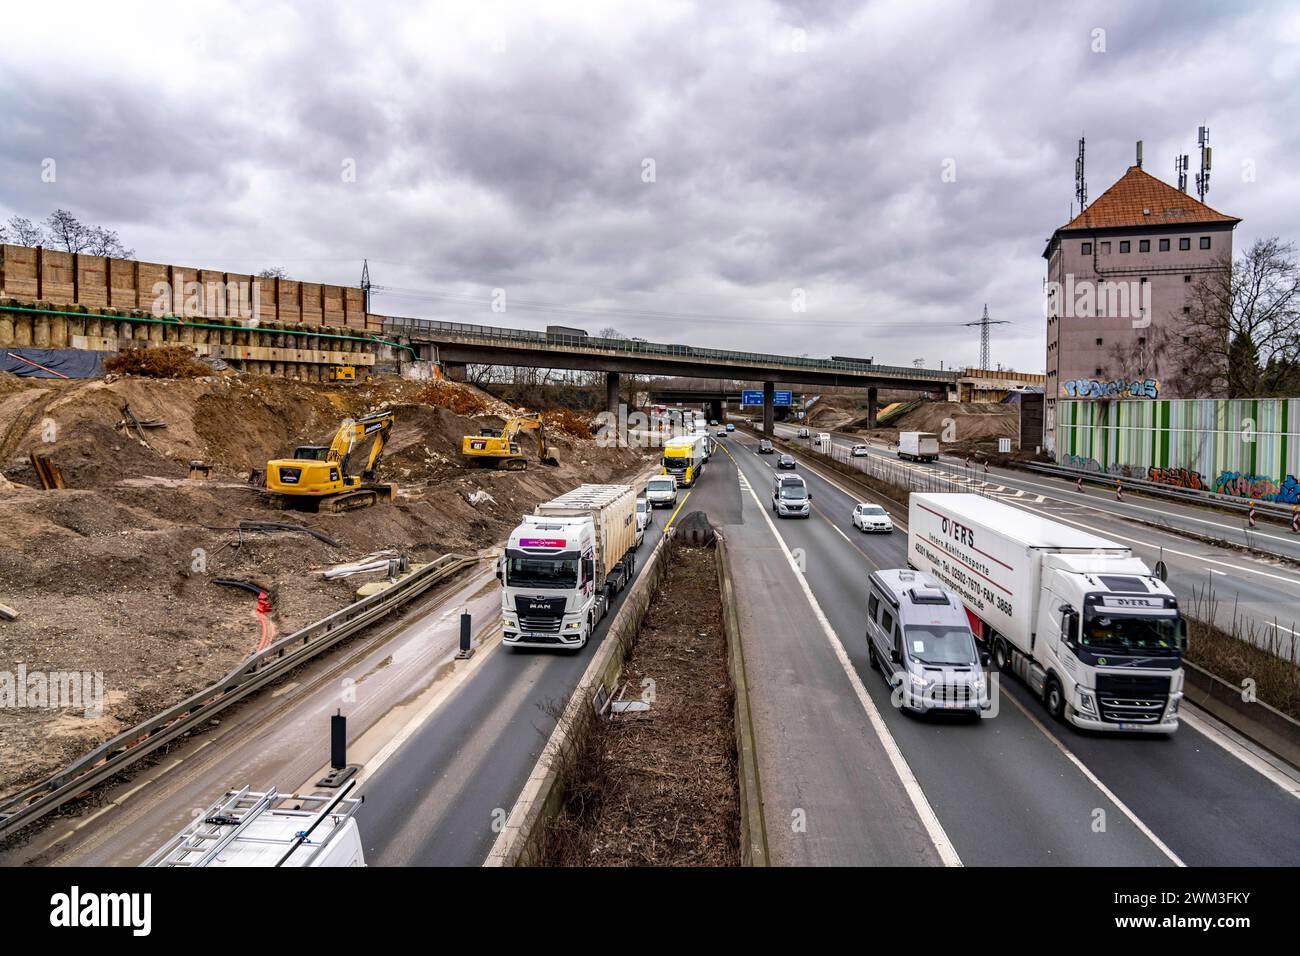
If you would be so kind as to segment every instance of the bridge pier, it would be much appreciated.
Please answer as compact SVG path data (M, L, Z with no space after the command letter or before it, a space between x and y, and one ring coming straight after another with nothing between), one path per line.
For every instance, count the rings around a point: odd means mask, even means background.
M877 399L878 391L875 386L868 387L868 412L867 416L869 429L874 429L877 425Z
M710 419L722 422L724 418L725 402L721 400L712 400L710 403Z
M606 409L617 417L619 410L619 397L620 379L621 377L619 372L610 371L606 373Z
M768 437L774 437L774 400L775 382L766 380L763 385L763 434Z
M444 372L449 380L457 382L465 382L467 379L467 363L461 362L443 362Z

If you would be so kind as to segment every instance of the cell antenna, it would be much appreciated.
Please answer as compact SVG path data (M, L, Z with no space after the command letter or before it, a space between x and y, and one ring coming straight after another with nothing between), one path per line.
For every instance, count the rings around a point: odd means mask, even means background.
M1076 198L1079 204L1080 214L1085 210L1087 199L1087 191L1085 175L1085 138L1081 136L1079 140L1075 171L1076 175Z
M364 307L367 314L371 313L371 292L372 286L368 266L368 260L363 260L363 268L361 277L360 286L364 293Z
M1175 161L1175 165L1177 186L1180 192L1187 193L1187 171L1189 167L1189 158L1187 154L1177 155Z
M990 326L996 324L1010 324L1009 320L990 320L988 313L987 304L984 304L982 319L974 322L962 323L967 327L980 326L981 332L980 370L990 370Z
M1198 130L1198 142L1201 154L1200 165L1200 171L1195 178L1199 199L1203 204L1209 188L1212 153L1210 145L1210 132L1207 126L1200 126Z

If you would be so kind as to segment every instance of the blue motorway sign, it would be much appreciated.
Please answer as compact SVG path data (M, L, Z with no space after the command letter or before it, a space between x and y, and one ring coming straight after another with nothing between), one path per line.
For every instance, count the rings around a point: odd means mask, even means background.
M741 406L763 406L763 394L761 390L753 389L742 390L741 401ZM793 404L791 390L775 390L773 400L773 406L789 406Z

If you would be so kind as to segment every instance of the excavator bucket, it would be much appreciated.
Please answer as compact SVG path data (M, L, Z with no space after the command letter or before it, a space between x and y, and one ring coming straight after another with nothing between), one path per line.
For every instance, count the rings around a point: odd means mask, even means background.
M541 454L540 460L544 464L552 466L559 466L560 463L558 457L553 449L548 447Z

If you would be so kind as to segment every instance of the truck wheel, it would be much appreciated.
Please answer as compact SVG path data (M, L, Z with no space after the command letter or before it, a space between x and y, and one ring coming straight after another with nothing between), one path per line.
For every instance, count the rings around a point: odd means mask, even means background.
M1049 713L1056 722L1064 723L1064 698L1063 691L1059 682L1055 677L1049 677L1047 683L1044 694L1044 701Z
M874 648L874 644L869 635L867 637L869 660L870 667L874 670L880 671L880 663Z
M1000 637L995 637L993 643L993 657L996 668L1000 671L1007 671L1010 666L1010 654L1005 640Z

